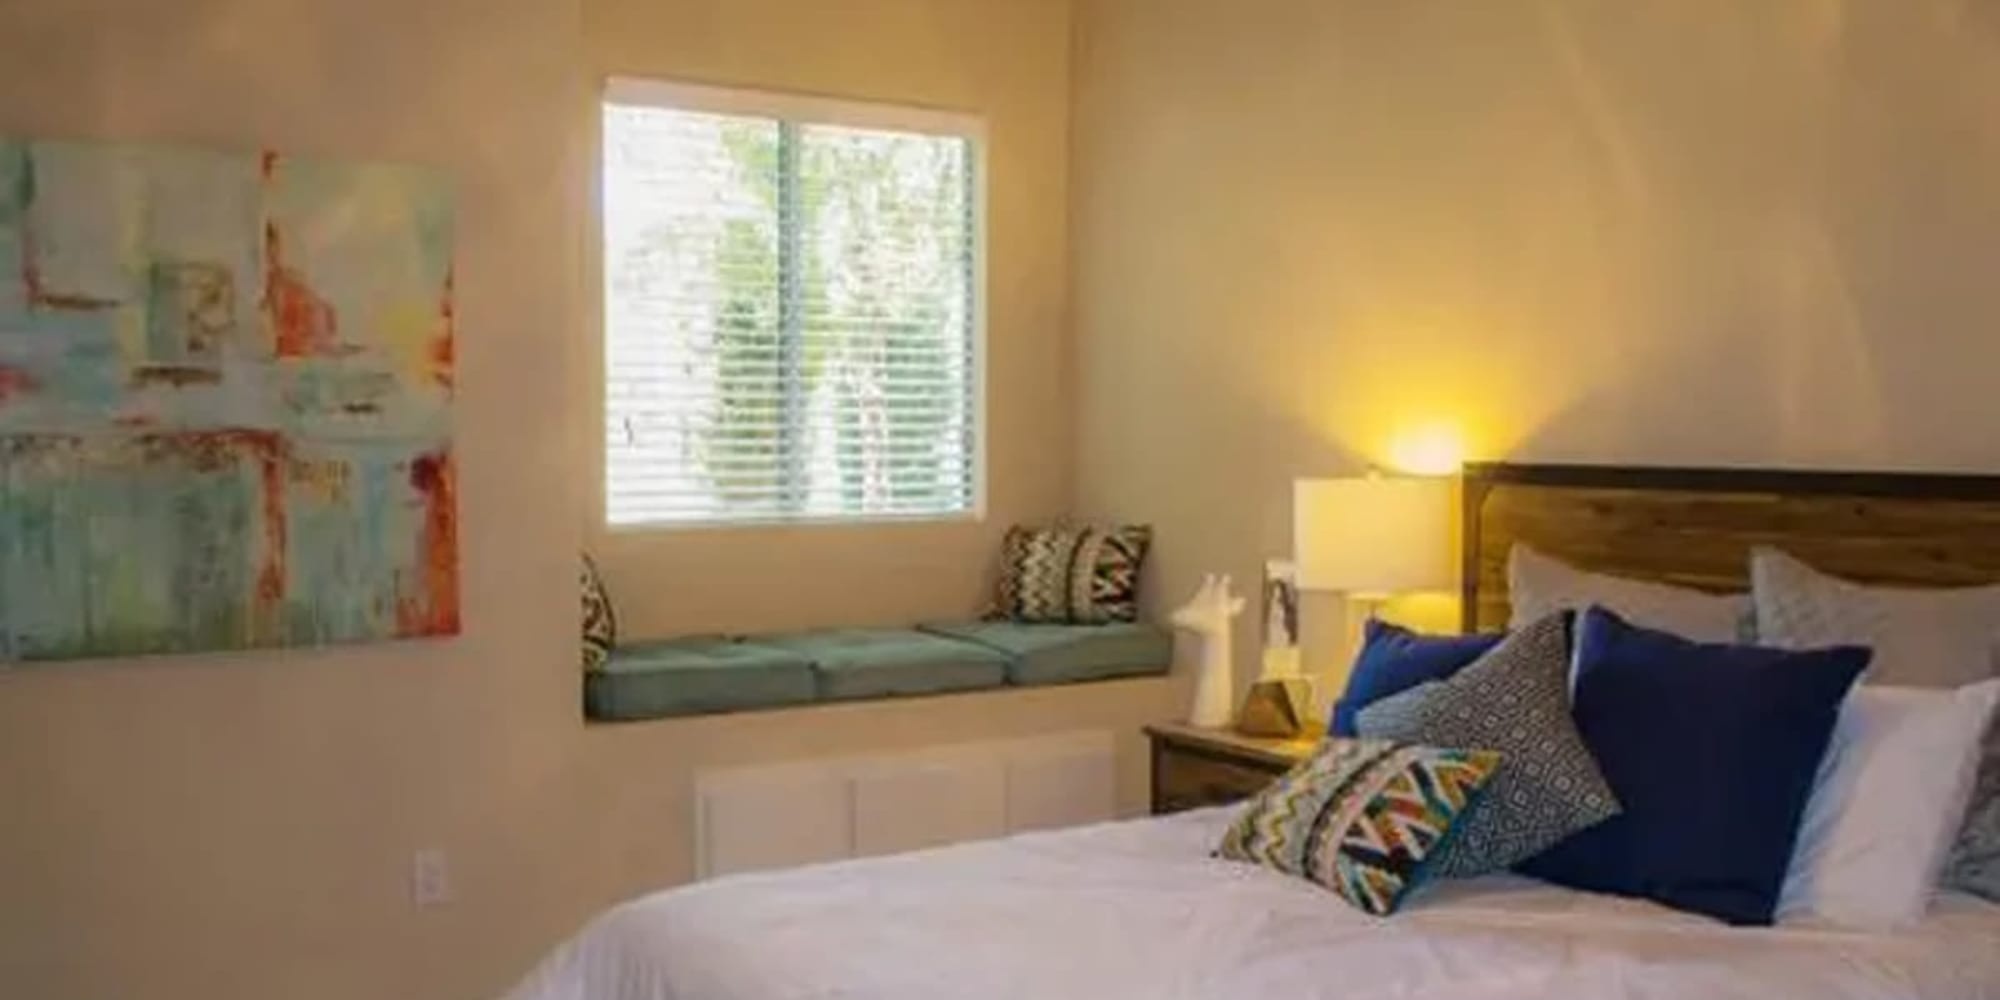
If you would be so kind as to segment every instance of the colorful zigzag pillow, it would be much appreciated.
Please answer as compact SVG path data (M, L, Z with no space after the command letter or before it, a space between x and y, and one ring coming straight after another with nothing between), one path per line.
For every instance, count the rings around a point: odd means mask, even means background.
M1431 876L1433 866L1459 822L1479 800L1502 757L1485 750L1450 750L1380 741L1328 739L1308 758L1244 805L1215 853L1221 858L1258 864L1327 888L1358 909L1375 916L1387 916Z

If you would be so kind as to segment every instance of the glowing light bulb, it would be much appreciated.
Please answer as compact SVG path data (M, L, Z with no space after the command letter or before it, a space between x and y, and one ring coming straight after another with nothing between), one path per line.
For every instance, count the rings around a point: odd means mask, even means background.
M1457 474L1463 465L1465 450L1464 436L1455 426L1444 424L1428 424L1403 431L1391 442L1388 452L1390 464L1398 471L1410 474L1432 476L1445 476Z

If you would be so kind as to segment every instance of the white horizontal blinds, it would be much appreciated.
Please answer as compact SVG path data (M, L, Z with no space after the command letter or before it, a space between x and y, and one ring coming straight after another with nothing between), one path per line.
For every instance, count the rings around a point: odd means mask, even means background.
M964 139L810 125L799 130L803 245L800 295L802 368L810 389L802 417L808 448L808 514L869 512L915 514L970 510L973 502L972 284L973 246L969 145Z
M775 461L746 467L742 446L776 425L777 367L749 356L756 344L775 344L780 335L780 228L775 206L780 127L773 121L608 104L604 120L604 202L607 380L607 512L611 524L719 517L736 510L749 517L783 511Z
M976 217L974 145L962 137L612 103L606 108L607 514L612 524L926 516L972 511L977 497Z

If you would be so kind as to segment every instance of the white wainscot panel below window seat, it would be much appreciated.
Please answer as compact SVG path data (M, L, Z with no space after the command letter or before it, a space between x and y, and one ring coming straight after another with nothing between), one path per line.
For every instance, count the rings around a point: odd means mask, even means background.
M1107 732L1081 732L1008 741L956 744L890 754L708 770L696 775L695 871L701 878L915 850L1030 831L1108 821L1115 813L1115 756L1113 736Z

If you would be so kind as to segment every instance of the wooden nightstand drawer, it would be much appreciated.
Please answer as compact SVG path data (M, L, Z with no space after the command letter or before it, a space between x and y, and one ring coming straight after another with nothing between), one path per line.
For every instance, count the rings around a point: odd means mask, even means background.
M1165 724L1146 728L1152 743L1152 810L1155 815L1234 802L1255 794L1310 753L1321 735L1315 732L1299 739L1279 740L1247 737L1224 730L1205 730L1186 726Z
M1162 759L1157 758L1153 812L1157 813L1174 812L1237 801L1259 792L1282 772L1247 765L1240 762L1204 757L1192 752L1171 752Z

